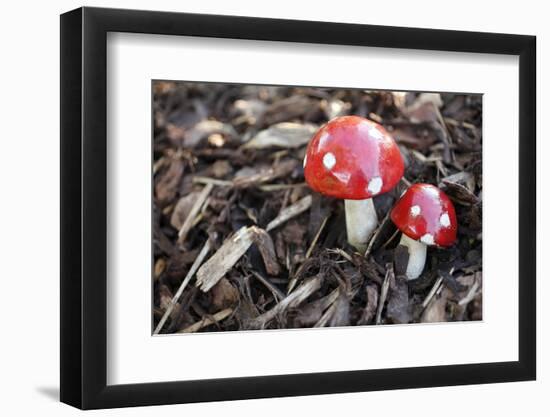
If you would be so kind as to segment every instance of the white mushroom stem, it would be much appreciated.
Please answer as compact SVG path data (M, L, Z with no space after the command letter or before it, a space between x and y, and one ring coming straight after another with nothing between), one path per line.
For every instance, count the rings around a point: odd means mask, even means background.
M427 249L427 245L421 241L415 240L402 233L401 239L399 244L408 248L408 262L406 270L406 275L409 280L413 280L419 277L424 269L426 258Z
M364 254L367 248L369 238L376 228L378 223L378 219L372 198L368 199L362 200L345 200L346 225L348 242L357 249L359 253Z

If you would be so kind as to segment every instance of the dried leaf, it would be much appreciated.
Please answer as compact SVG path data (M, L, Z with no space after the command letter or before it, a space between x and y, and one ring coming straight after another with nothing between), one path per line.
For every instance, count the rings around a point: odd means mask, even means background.
M397 276L395 279L395 283L390 293L386 311L386 317L394 323L407 323L411 321L412 313L410 310L408 292L408 287L406 278L402 276Z
M371 323L375 317L378 305L378 291L377 286L371 284L366 287L367 301L363 314L361 318L357 324L362 325Z
M188 269L188 265L192 264L197 256L199 251L198 248L194 250L181 252L182 251L174 251L174 255L169 258L168 264L166 268L166 272L167 276L175 280L180 280L182 276L186 273Z
M181 245L185 240L189 232L193 226L194 221L201 208L205 202L213 187L213 184L207 184L201 191L195 200L187 216L184 220L181 227L178 232L178 237L177 242Z
M440 187L444 187L451 183L461 185L468 189L469 193L473 193L475 189L475 178L473 174L465 171L461 171L457 173L446 177L442 179L442 181L439 185Z
M241 116L233 121L233 122L237 124L243 121L245 121L250 124L255 124L261 117L265 112L267 105L263 101L255 99L240 99L236 100L233 106L234 113L238 114Z
M409 252L407 247L399 244L394 250L394 261L395 273L399 276L405 276L409 258Z
M154 279L157 280L165 270L166 268L166 262L165 258L157 258L159 259L155 262L154 271Z
M246 188L270 181L290 174L298 165L297 159L287 159L276 163L270 167L264 167L249 168L247 167L242 169L237 172L233 181L234 186L238 188Z
M159 288L159 294L160 300L159 305L161 309L166 310L170 304L170 303L172 299L173 295L168 286L162 284Z
M339 288L337 288L327 295L317 300L307 304L302 307L299 311L297 315L294 320L296 327L311 327L320 320L323 313L327 308L335 302L338 297L339 293Z
M447 320L446 308L447 302L447 291L442 291L439 296L434 296L424 311L421 317L420 321L424 323L446 322Z
M216 178L222 178L231 173L233 169L229 161L224 159L225 160L218 160L213 163L209 168L205 174L207 176L211 175Z
M181 127L171 123L166 124L166 135L170 141L174 143L176 146L180 145L185 135L185 131L186 130Z
M157 199L162 207L173 200L175 196L184 171L184 164L182 160L178 158L173 158L169 167L160 177L156 182L155 191Z
M351 104L338 99L332 99L328 100L324 100L321 102L321 106L325 113L328 120L348 114L351 107Z
M441 182L440 186L449 196L452 200L460 204L469 206L477 204L479 201L478 197L467 188L466 186L456 182L453 182L449 180L444 178Z
M173 211L171 216L170 223L175 229L179 230L182 226L185 220L188 216L194 204L201 193L200 191L194 191L179 199Z
M398 143L406 145L412 148L422 150L426 150L435 143L437 138L433 132L427 129L415 128L400 127L392 130L391 133L394 138Z
M218 310L234 306L239 300L239 292L226 278L222 278L211 290L212 298L212 303L214 307Z
M281 232L285 242L291 244L304 245L304 238L306 231L306 225L303 224L296 221L292 221L285 225Z
M318 128L318 126L311 124L303 124L286 122L274 125L265 130L261 131L245 144L245 148L251 148L260 149L272 147L291 148L296 148L307 144Z
M230 137L237 137L238 135L234 128L230 124L226 124L215 120L203 120L195 125L193 128L185 132L185 137L183 143L186 148L194 148L204 139L213 134L221 134Z
M313 101L307 97L299 95L296 95L277 101L270 105L266 111L264 116L264 120L267 125L272 125L280 122L287 121L305 114L310 111L313 107L318 105L318 100Z
M159 227L153 227L153 241L155 248L168 255L172 254L174 250L174 246L172 246L172 242L166 236Z
M335 327L348 326L350 323L350 301L347 295L342 291L340 291L340 295L333 305L334 306L334 310L328 323L329 327Z
M270 235L264 230L259 228L255 228L253 238L255 243L259 250L265 265L266 270L269 275L278 275L280 272L280 267L277 261L277 257L275 251L274 245Z

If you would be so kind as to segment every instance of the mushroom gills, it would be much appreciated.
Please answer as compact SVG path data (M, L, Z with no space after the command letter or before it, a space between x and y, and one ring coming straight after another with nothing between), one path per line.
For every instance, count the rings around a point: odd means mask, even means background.
M346 225L348 241L352 246L356 248L359 253L364 254L367 248L368 242L370 237L376 228L378 223L378 219L372 198L361 200L345 200Z
M426 259L427 251L427 245L420 241L418 241L409 237L403 232L401 238L399 245L405 246L408 250L408 254L409 256L406 271L406 275L409 280L414 280L420 276L424 268Z

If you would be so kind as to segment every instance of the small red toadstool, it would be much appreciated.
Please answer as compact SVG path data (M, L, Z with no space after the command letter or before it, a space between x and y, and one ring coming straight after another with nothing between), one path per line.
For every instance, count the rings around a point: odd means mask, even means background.
M456 241L457 223L454 205L446 194L438 188L429 184L414 184L405 192L397 202L391 212L391 219L402 233L400 244L408 248L409 257L406 272L408 280L419 278L425 265L427 245L435 245L443 247L452 245Z
M372 197L390 190L397 184L403 175L404 165L398 146L393 139L381 125L359 116L344 116L332 120L320 128L309 143L304 160L304 173L306 181L313 190L328 196L345 199L346 221L347 234L349 243L362 253L366 250L368 239L376 227L378 221Z

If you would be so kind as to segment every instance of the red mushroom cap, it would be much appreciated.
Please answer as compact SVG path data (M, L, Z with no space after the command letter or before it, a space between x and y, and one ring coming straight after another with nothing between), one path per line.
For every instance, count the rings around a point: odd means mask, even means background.
M393 139L381 125L361 117L355 116L346 116L332 119L318 131L309 143L304 160L304 172L305 178L310 187L320 193L337 198L355 200L367 199L390 190L397 184L403 175L404 165L398 146Z
M455 242L457 230L457 223L454 205L446 194L438 188L429 184L414 184L405 192L397 202L391 212L391 219L401 231L411 238L422 242L428 245L449 246Z

